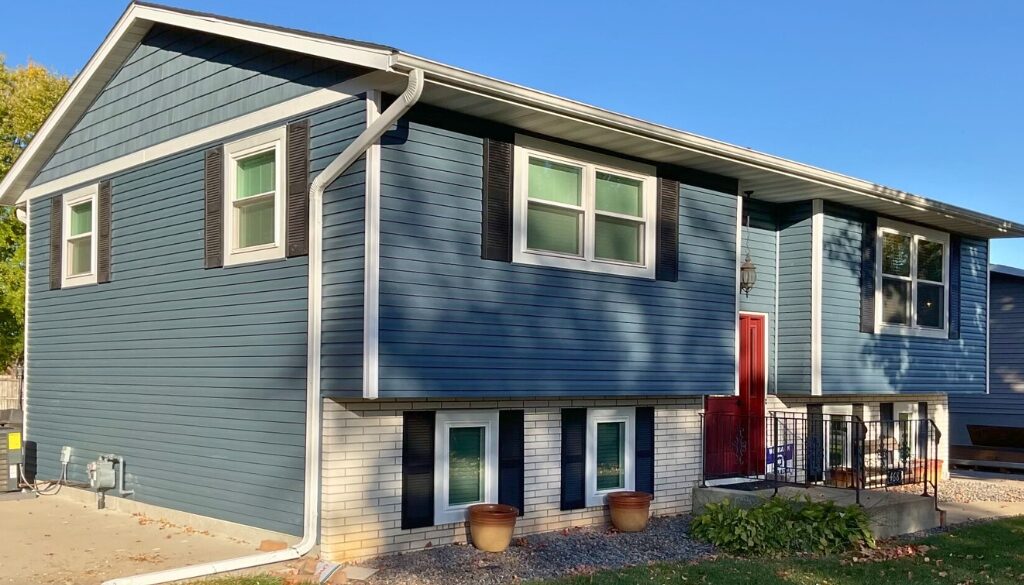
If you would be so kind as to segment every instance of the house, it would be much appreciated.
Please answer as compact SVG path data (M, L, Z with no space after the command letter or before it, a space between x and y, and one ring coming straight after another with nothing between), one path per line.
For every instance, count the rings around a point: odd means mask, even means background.
M990 269L990 299L991 307L989 351L989 388L986 394L959 395L950 397L951 460L960 464L1024 469L1024 270L1007 266L992 265Z
M731 474L763 470L760 447L732 461L705 458L703 415L760 419L773 412L804 413L831 421L829 458L841 458L852 433L844 421L926 420L944 432L934 447L946 461L947 396L986 392L989 240L1024 235L1021 225L818 168L657 125L372 44L143 3L132 3L0 186L0 201L23 209L29 232L26 432L39 478L58 477L63 446L70 447L68 478L85 482L88 464L106 453L121 456L131 501L297 536L335 560L408 550L465 539L465 505L478 501L512 503L522 509L521 534L605 521L604 494L617 488L653 491L655 514L685 513L706 465Z

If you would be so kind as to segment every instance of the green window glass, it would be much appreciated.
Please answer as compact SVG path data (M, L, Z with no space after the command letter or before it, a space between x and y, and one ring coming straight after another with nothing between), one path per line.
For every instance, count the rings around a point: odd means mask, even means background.
M257 195L275 192L275 175L276 171L275 156L275 151L272 150L241 159L237 162L238 168L236 186L236 199L240 200Z
M484 427L459 427L449 429L448 482L449 489L448 504L452 506L469 504L483 501L485 432Z
M92 269L92 251L93 209L92 201L86 201L70 207L69 214L68 261L68 276L76 276L90 273Z
M534 250L547 251L571 255L581 255L582 191L582 169L574 166L531 157L529 163L529 199L527 216L527 248Z
M268 151L241 159L237 163L235 206L237 210L237 248L243 248L272 244L275 240L275 223L276 159L275 151Z
M595 245L595 254L596 258L633 263L640 263L642 254L642 247L643 227L641 223L616 218L597 216L596 220Z
M534 250L542 250L574 255L580 255L580 226L581 216L579 212L540 205L531 204L528 210L527 227L527 247Z
M601 211L638 217L642 217L642 184L639 180L617 176L604 172L597 172L596 183L596 209Z
M531 157L529 161L529 198L574 206L581 206L582 178L582 169L571 165Z
M596 454L597 490L602 491L614 489L621 489L625 487L625 422L604 422L596 424Z

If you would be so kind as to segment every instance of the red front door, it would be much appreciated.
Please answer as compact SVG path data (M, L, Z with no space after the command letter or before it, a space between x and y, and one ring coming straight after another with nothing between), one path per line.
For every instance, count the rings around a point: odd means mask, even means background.
M765 320L763 316L751 315L740 315L740 325L739 396L717 397L708 397L706 401L705 418L705 476L709 478L764 474L766 453L765 448L765 345Z

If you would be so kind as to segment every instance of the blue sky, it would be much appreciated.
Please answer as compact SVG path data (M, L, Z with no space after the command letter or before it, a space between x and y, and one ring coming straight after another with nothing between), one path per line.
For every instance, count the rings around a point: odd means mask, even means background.
M631 115L804 162L1024 223L1024 182L1017 181L1024 157L1024 37L1018 29L1024 18L1024 2L997 0L973 3L936 0L833 2L794 0L783 2L745 1L640 3L559 2L530 0L514 2L363 2L328 0L245 1L237 0L172 0L174 5L393 45L410 52ZM126 3L101 0L46 2L7 2L4 19L20 24L0 36L0 50L12 66L32 59L66 74L76 74L122 12ZM995 242L992 261L1024 267L1024 240Z

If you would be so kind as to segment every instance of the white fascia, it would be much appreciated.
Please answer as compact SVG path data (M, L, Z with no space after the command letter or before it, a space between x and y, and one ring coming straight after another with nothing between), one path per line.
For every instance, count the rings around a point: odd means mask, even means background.
M736 235L734 298L734 395L740 396L740 370L741 366L740 353L741 349L740 336L740 307L741 303L740 294L741 271L743 251L742 246L743 236L742 238L744 206L744 199L741 194L742 190L736 193Z
M365 155L365 171L364 175L365 189L364 247L363 352L363 398L376 399L379 393L379 297L381 186L381 146L379 140L370 146ZM368 126L380 117L381 93L375 90L368 92L366 101Z

